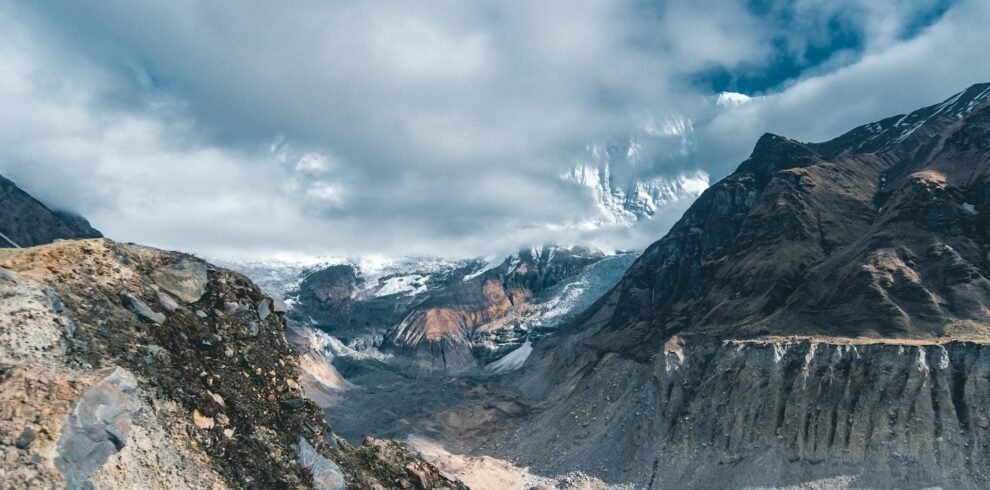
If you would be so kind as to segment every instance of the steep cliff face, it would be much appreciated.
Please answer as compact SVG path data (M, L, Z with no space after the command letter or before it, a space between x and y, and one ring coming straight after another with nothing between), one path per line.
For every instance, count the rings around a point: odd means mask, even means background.
M460 487L395 443L372 441L361 447L350 446L329 429L318 406L306 399L300 385L300 358L284 337L283 310L244 277L186 255L100 240L77 240L23 249L0 250L0 401L0 436L0 481L17 488L83 487L110 488L265 488L288 487L343 488L347 485L392 486L401 482L452 488Z
M563 376L548 368L549 383L563 388L544 402L544 412L512 434L499 450L551 473L581 469L595 472L610 481L632 483L643 488L696 488L781 487L819 482L836 487L912 487L985 488L990 482L990 352L986 345L967 343L912 345L821 343L813 340L772 339L732 342L674 339L652 362L643 363L611 353L553 365ZM582 381L567 388L572 373L581 373Z
M27 247L51 242L57 239L90 238L100 238L101 234L90 226L89 222L82 217L71 213L60 211L53 211L21 189L16 184L0 175L0 248L5 248L18 246Z

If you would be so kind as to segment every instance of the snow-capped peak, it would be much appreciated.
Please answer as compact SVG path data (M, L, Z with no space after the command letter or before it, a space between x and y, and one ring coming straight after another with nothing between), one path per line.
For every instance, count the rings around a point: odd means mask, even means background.
M723 108L740 106L749 103L752 99L752 97L736 92L725 92L723 91L718 94L716 101L716 105Z

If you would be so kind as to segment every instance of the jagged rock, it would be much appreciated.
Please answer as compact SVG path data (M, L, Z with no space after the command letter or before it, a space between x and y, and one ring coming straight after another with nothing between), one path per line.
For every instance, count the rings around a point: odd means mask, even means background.
M257 310L257 314L260 320L264 321L271 313L271 311L269 307L269 303L267 299L263 299L262 301L258 303L256 310Z
M288 306L283 300L279 299L273 299L272 301L273 305L272 309L274 313L278 313L285 314L288 310Z
M200 300L206 291L208 277L206 265L200 262L189 259L183 259L175 264L164 266L152 272L151 276L157 285L187 303L194 303Z
M194 425L201 429L207 430L215 428L215 422L214 418L202 415L198 409L194 409L192 413L192 418Z
M64 312L65 308L64 302L51 290L46 288L43 291L48 298L51 303L53 309L56 313L60 313Z
M53 462L65 479L67 489L85 486L89 478L115 453L119 451L126 445L132 417L141 406L136 396L137 382L131 373L121 368L116 368L100 381L84 392L65 425L56 445L57 455Z
M308 441L300 437L295 447L297 453L299 458L299 465L308 470L312 475L314 487L321 490L342 490L346 488L344 476L337 464L319 454Z
M134 295L127 293L120 295L125 305L142 319L148 322L158 324L163 324L166 320L166 316L151 309L148 305Z
M0 268L0 283L5 283L9 285L16 285L18 281L16 273L6 268Z
M19 449L27 449L37 436L36 432L32 429L28 427L24 429L18 437L15 442L15 446Z
M160 305L167 311L172 312L176 311L179 307L178 303L168 294L163 292L158 292L157 296L159 300Z

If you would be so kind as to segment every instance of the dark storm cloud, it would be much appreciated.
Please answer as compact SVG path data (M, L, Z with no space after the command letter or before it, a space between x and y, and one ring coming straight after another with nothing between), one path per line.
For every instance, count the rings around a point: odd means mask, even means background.
M694 152L643 166L644 177L700 168L720 177L743 158L760 131L771 130L799 138L820 139L857 124L939 99L988 73L979 32L989 16L982 2L888 1L694 2L292 2L107 2L0 3L0 50L6 65L0 76L0 170L56 205L80 211L111 237L211 253L293 251L309 253L485 253L543 241L580 241L627 247L648 244L676 217L676 208L642 230L569 228L595 210L585 194L558 176L583 158L588 143L628 135L650 119L678 115L695 119ZM773 96L717 114L704 102L720 72L732 83L745 80ZM915 76L918 82L901 88L902 76ZM776 73L760 80L752 73Z

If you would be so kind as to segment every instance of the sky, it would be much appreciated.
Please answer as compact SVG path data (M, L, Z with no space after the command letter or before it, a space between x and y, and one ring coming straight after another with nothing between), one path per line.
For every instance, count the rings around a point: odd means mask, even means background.
M625 176L632 182L705 172L717 181L747 157L761 133L772 132L804 141L823 141L861 124L935 103L974 83L990 81L990 2L981 0L804 0L368 2L150 1L0 1L0 172L52 207L81 213L110 238L224 258L363 254L457 256L484 256L534 244L565 243L639 249L660 238L691 201L679 200L641 226L587 225L599 210L587 189L560 179L571 167L595 162L588 148L645 134L653 127L680 120L679 151L658 143ZM722 106L714 103L723 90L751 96L747 104Z

